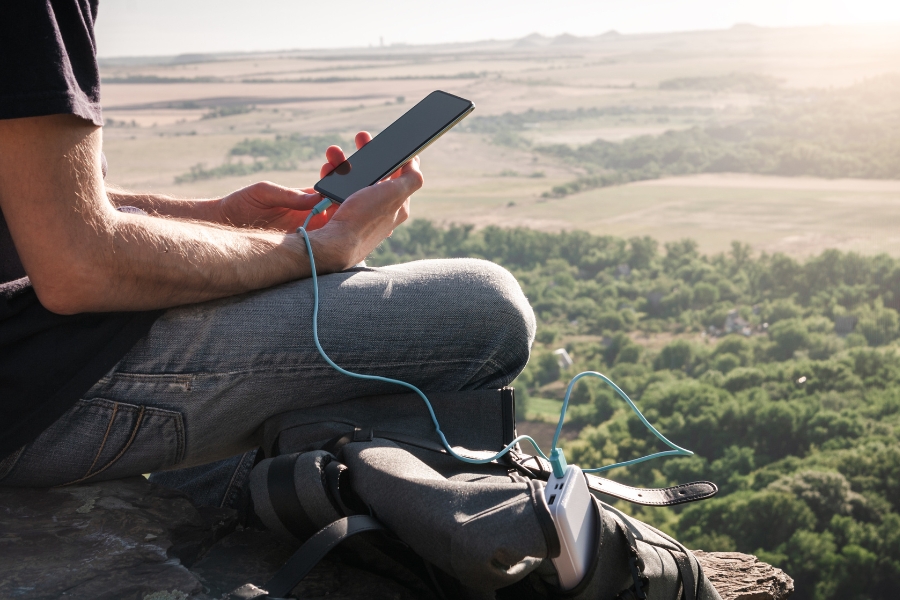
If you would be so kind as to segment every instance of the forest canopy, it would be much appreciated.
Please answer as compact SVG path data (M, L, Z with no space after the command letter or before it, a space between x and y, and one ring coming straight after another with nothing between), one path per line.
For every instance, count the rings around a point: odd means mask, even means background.
M649 237L624 239L581 232L545 233L524 229L437 227L421 219L399 229L369 259L376 265L429 257L478 257L498 262L513 272L533 305L539 325L531 362L514 384L524 404L559 398L570 375L589 368L606 373L634 399L651 422L673 441L696 452L696 456L655 461L613 472L613 478L639 486L666 486L698 479L711 479L722 489L716 498L677 509L621 507L673 534L690 547L713 551L747 551L785 569L797 582L797 599L893 598L900 585L900 360L894 348L900 333L900 261L885 255L867 256L830 250L802 262L781 254L756 254L738 242L726 253L705 257L691 239L661 245ZM564 445L569 462L588 468L630 459L661 449L621 400L601 384L583 380L575 390L569 423L581 432ZM565 346L576 364L563 373L551 350Z

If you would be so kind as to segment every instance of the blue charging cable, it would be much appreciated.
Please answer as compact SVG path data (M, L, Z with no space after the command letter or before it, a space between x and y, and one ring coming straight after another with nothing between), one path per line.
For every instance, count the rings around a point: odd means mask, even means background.
M584 377L590 376L599 378L612 387L620 397L624 399L646 427L660 440L672 449L656 453L635 459L592 469L581 469L586 473L598 473L621 467L637 464L651 459L666 456L688 456L694 453L671 442L650 424L631 399L612 381L600 373L591 371L580 373L572 379L566 391L559 421L552 442L553 448L549 457L542 451L536 441L528 435L518 436L502 450L494 455L486 458L474 458L461 455L451 447L442 431L432 406L426 395L415 385L399 380L381 376L356 373L346 370L335 363L322 348L318 333L319 292L313 251L306 228L313 216L321 213L332 205L332 200L325 198L315 206L297 232L303 236L309 256L314 297L313 318L313 340L318 351L327 364L340 373L350 377L393 384L407 388L418 395L424 402L442 444L450 455L463 462L471 464L486 464L499 459L521 442L527 441L541 457L550 462L555 476L559 478L563 477L567 466L563 452L558 445L571 393L577 381Z

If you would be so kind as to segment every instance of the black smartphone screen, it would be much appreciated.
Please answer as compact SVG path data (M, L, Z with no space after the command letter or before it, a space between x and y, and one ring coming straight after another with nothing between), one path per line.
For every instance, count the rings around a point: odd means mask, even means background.
M314 186L315 190L333 201L342 202L354 193L383 179L400 167L474 108L473 102L442 91L434 91L391 124L368 143L322 179Z

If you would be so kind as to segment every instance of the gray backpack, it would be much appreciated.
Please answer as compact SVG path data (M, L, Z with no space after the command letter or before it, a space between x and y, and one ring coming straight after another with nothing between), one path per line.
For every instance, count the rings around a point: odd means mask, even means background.
M341 559L398 580L424 598L519 599L573 598L580 599L720 600L692 553L672 538L594 498L599 524L591 568L576 589L561 591L550 559L559 555L560 544L543 492L551 467L544 461L517 451L485 466L464 463L452 458L439 442L423 403L414 393L352 399L339 404L282 414L265 423L263 460L252 470L250 488L256 514L270 530L305 543L272 580L260 587L248 584L232 592L229 598L278 598L286 596L324 555L340 545ZM429 394L444 433L457 451L473 457L490 456L515 438L515 405L513 389ZM712 483L700 482L664 489L638 489L586 474L589 486L594 492L646 505L671 505L710 497L718 491Z

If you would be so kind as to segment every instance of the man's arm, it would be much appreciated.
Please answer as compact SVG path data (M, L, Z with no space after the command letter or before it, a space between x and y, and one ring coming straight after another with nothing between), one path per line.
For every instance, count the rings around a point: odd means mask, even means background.
M311 272L303 240L295 234L239 229L117 212L107 196L100 170L101 130L71 115L0 120L0 205L22 262L44 307L62 314L164 308L237 294L308 276ZM422 177L414 160L393 178L361 191L338 209L324 227L310 233L319 273L346 269L364 257L408 216L408 197L422 185ZM344 156L332 147L327 158L332 165Z
M219 223L217 207L218 199L178 199L167 195L135 192L123 189L105 182L106 193L109 200L115 207L130 206L140 209L153 216L178 218L186 220L205 221L212 223Z
M202 221L235 227L269 229L293 233L304 221L308 211L323 198L312 189L298 190L284 187L268 181L255 183L221 198L207 199L179 199L164 195L131 192L106 184L107 194L114 206L134 206L154 216L169 217ZM316 229L324 224L335 211L337 207L328 209L328 214L317 215L311 222L309 229Z

